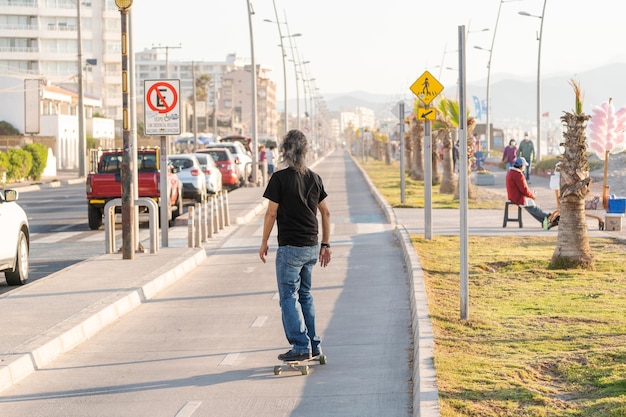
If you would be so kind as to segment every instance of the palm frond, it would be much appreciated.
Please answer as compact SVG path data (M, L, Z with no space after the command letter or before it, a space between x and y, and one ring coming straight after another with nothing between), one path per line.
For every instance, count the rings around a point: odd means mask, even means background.
M569 82L572 87L573 87L575 95L575 103L574 114L577 115L581 115L583 111L583 96L582 91L580 86L580 82L572 79Z

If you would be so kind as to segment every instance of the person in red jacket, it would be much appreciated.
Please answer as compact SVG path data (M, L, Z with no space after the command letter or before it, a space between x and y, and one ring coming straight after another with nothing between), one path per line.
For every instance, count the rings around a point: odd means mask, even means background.
M519 206L524 207L529 214L541 223L544 230L548 230L558 225L559 221L559 215L554 220L550 221L552 213L547 213L538 206L535 201L535 196L527 186L524 169L529 163L522 157L518 157L514 162L512 167L508 172L506 176L506 188L509 201L514 203Z

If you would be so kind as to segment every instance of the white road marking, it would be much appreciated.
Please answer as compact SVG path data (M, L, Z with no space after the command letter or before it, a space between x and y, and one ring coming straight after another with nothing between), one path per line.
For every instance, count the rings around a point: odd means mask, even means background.
M218 366L232 366L234 363L238 358L240 354L238 353L227 354L226 356L219 364Z
M251 327L262 327L264 324L267 318L267 316L258 316L251 325Z
M175 417L191 417L197 409L203 403L200 401L188 401L181 409L176 415Z

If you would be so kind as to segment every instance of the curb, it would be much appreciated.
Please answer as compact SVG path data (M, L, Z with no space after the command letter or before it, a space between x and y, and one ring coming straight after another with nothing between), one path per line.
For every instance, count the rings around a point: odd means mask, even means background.
M112 323L153 297L159 292L176 282L198 266L208 256L203 248L186 250L179 258L180 262L142 285L126 292L111 303L95 312L82 311L66 320L71 327L62 330L59 334L40 346L30 349L26 348L24 352L12 355L3 360L3 365L0 369L0 392L17 383L35 371L45 366L63 354L68 352L93 336L105 327ZM102 255L93 259L109 259L112 255Z

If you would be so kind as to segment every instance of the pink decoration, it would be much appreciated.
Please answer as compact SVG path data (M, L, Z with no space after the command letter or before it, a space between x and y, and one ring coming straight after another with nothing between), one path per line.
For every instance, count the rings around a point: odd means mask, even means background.
M626 107L623 107L616 111L610 100L604 103L600 106L595 106L592 110L593 114L588 126L588 130L589 148L602 160L604 160L606 151L613 154L621 152L626 149L626 138L624 130L626 129Z

